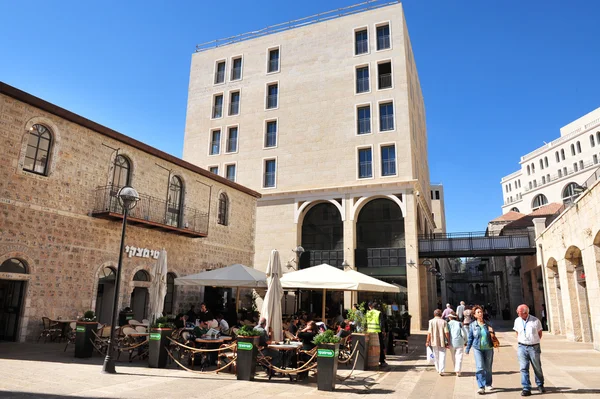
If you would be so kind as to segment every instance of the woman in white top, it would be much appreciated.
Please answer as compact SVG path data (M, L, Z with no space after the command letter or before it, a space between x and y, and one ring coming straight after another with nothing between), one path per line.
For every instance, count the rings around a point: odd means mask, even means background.
M449 321L448 325L451 356L453 360L455 373L457 377L461 377L462 363L464 351L464 346L466 342L466 335L462 323L458 321L458 317L455 312L451 312L449 316Z

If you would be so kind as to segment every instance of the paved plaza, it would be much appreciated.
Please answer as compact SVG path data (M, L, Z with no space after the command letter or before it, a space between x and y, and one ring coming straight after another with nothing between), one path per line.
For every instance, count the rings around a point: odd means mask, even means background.
M474 374L475 366L472 354L465 358L462 377L458 378L451 374L441 377L425 361L424 334L411 335L409 353L388 357L389 369L356 373L345 381L338 384L334 393L317 391L315 376L304 382L292 383L286 378L265 379L265 372L259 371L255 382L237 381L233 374L194 374L172 367L165 369L150 369L141 361L117 363L119 375L106 375L101 373L102 358L98 356L88 359L74 359L72 346L64 353L64 344L51 343L27 344L0 343L0 397L33 398L77 397L86 398L251 398L274 398L278 397L317 398L329 397L344 398L364 397L375 398L477 398ZM546 334L543 339L543 364L548 392L544 395L553 398L600 398L600 353L593 350L591 344L567 342L564 338ZM516 355L516 338L506 327L498 335L502 345L495 353L494 368L494 391L485 395L491 398L520 398L520 377ZM342 378L348 374L348 370L340 369L339 374ZM447 371L454 370L448 358ZM533 396L539 396L535 390Z

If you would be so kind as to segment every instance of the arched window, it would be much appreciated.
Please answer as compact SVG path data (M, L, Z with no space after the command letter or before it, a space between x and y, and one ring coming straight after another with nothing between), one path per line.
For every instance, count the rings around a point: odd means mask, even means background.
M595 147L595 141L594 136L592 133L589 137L591 147Z
M599 130L596 134L596 142L600 144L600 132Z
M530 175L531 171L530 172L530 167L531 166L527 165L527 174Z
M27 171L46 176L48 175L48 165L50 150L52 143L52 132L46 127L39 124L34 124L30 129L23 169Z
M173 176L170 181L168 199L166 220L166 224L176 227L180 227L181 211L183 200L183 196L182 192L183 185L181 179L177 176Z
M130 164L127 158L119 154L115 159L114 166L114 170L112 184L115 189L120 188L126 186L130 184Z
M580 194L581 193L580 188L576 183L572 182L567 185L563 190L562 195L562 199L564 204L569 204L573 202Z
M549 164L548 159L547 157L544 157L544 161L545 167L548 167Z
M541 158L539 161L540 165L540 169L543 170L544 166L543 160Z
M532 203L532 209L534 210L538 208L547 204L548 203L547 198L542 194L538 194L534 199Z
M561 149L561 159L564 160L565 160L565 153L564 149Z
M136 272L133 278L133 281L150 281L150 277L148 273L144 270L140 270Z
M535 173L535 165L533 162L531 165L531 172L532 174Z
M577 141L576 144L577 149L577 153L581 153L582 149L581 151L581 145L579 141Z
M166 280L167 280L167 291L165 297L163 311L162 313L165 315L169 314L173 314L174 297L175 289L174 280L177 276L173 273L168 272Z
M570 147L571 149L571 154L574 156L576 154L575 149L575 145L573 144L572 143Z
M20 260L15 258L11 258L4 261L0 266L0 273L16 273L27 274L27 268L24 262Z
M226 226L228 225L228 221L229 201L228 197L225 193L221 193L219 196L218 219L218 224L220 224Z
M556 162L559 163L560 161L559 152L557 151L555 152Z
M520 212L518 208L516 207L514 207L509 210L515 212Z

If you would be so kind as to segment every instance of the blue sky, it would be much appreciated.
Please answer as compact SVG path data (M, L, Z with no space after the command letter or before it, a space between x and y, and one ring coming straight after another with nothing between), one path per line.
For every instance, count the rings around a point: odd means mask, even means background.
M600 31L598 24L600 1L592 0L520 0L486 1L408 0L403 2L425 100L427 115L431 180L445 184L448 231L484 230L488 221L501 214L502 192L499 182L502 176L517 170L520 156L559 136L559 127L600 106ZM350 5L359 1L231 1L226 2L190 1L129 1L125 2L39 1L15 2L0 0L0 80L177 156L182 154L190 61L196 44Z

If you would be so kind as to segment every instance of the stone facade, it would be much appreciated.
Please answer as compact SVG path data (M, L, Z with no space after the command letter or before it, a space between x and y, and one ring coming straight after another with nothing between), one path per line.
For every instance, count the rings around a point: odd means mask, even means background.
M596 181L588 190L584 191L578 199L546 228L543 219L533 219L536 224L537 264L542 268L547 301L549 327L552 333L564 335L571 341L593 342L595 350L600 350L600 206L600 182Z
M104 267L117 267L122 221L93 217L97 188L111 183L116 153L127 158L131 165L130 183L139 193L158 199L165 198L170 176L178 176L183 182L183 206L209 214L207 237L186 234L187 222L177 231L140 223L128 225L125 245L156 250L165 248L168 254L168 270L178 277L235 263L252 265L254 256L255 212L258 193L224 179L123 135L6 85L0 83L0 139L3 145L3 156L0 162L0 264L13 257L26 265L26 273L3 273L0 280L26 281L19 319L17 339L21 341L35 338L40 332L42 316L72 318L89 309L95 310L99 276ZM50 154L48 172L42 175L24 171L24 160L31 126L38 123L49 129L53 138ZM149 281L133 281L134 274L140 270L146 270L152 279L151 269L156 260L150 256L143 257L124 255L119 308L127 306L134 287L149 287ZM175 287L173 312L203 300L200 290ZM223 192L229 198L228 225L217 224L218 200Z

